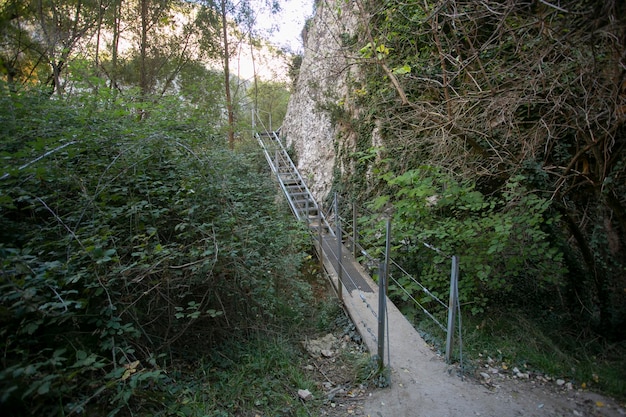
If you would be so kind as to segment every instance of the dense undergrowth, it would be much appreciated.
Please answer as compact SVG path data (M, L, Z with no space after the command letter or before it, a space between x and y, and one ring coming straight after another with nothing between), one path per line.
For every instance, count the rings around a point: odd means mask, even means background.
M375 213L361 217L360 229L364 243L384 249L384 217L392 219L392 257L419 280L420 286L398 273L390 284L390 294L407 315L421 319L422 305L438 314L444 310L422 290L422 284L439 297L447 300L451 255L460 255L460 297L462 314L474 321L500 324L480 327L481 336L497 349L499 341L523 351L520 336L534 326L541 366L559 368L564 375L572 375L571 368L602 368L607 378L600 376L604 388L623 397L625 372L622 358L626 336L626 162L625 74L626 27L624 3L615 1L573 0L556 2L530 1L356 1L344 7L359 22L354 31L340 34L337 49L352 66L344 71L347 92L327 91L330 102L321 105L336 128L337 174L332 188ZM469 352L474 337L465 337ZM591 381L590 373L576 379Z
M482 317L464 315L460 337L457 330L453 352L453 361L459 365L462 373L480 378L480 372L484 372L487 365L498 368L504 374L510 373L516 367L523 372L566 381L571 383L575 389L590 390L608 395L620 401L626 401L626 386L624 378L626 371L626 345L622 343L612 343L597 337L582 333L576 333L572 326L559 321L557 317L547 312L541 317L529 317L528 312L518 309L504 310ZM437 350L441 351L445 350L445 334L428 318L420 314L410 316L423 338Z
M3 169L0 181L0 304L1 360L0 383L2 409L10 415L181 415L223 416L242 415L256 410L262 415L306 415L306 407L294 395L294 389L314 389L297 367L300 360L294 331L311 312L311 285L300 272L308 242L306 234L280 202L258 152L231 152L206 121L187 117L174 101L151 106L149 119L138 121L133 103L80 96L59 101L36 92L2 93L0 151Z
M419 248L423 239L447 253L462 256L460 290L463 303L474 315L503 304L502 300L518 300L527 306L552 307L573 324L580 324L613 341L624 340L626 267L625 170L626 133L623 114L624 56L626 33L623 5L613 2L568 0L557 7L539 2L498 2L479 4L459 0L439 4L435 2L356 2L361 25L359 33L345 42L345 52L358 57L359 71L352 77L349 94L341 99L336 124L351 141L340 142L339 151L348 170L335 188L392 214L396 241L408 242L416 268L427 280L438 281Z

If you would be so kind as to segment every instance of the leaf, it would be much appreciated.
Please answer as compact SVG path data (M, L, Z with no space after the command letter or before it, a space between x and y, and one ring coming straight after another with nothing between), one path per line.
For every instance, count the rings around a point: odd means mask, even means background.
M51 385L50 381L45 381L45 382L41 384L37 390L37 392L39 395L43 395L47 394L50 390L50 385Z
M359 50L359 53L365 58L370 58L372 53L372 45L373 44L369 43Z
M217 311L213 309L210 309L209 311L208 309L206 313L212 318L215 318L223 315L223 311Z
M376 50L379 54L388 55L389 55L390 51L390 49L383 44L380 44L376 49Z
M137 368L140 363L138 360L126 365L125 364L126 371L125 369L124 373L121 378L123 381L128 379L131 375L137 372Z
M403 65L405 66L393 68L392 73L397 75L401 75L410 73L411 71L411 67L407 64Z
M386 205L389 201L389 196L384 195L380 195L382 196L377 197L372 204L372 208L375 210L378 210Z

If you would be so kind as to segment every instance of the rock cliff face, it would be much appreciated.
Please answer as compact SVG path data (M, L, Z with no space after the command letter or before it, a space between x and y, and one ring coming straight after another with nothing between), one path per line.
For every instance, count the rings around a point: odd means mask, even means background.
M296 88L291 97L281 134L287 145L295 150L298 167L311 191L318 201L322 201L331 190L335 174L343 170L336 161L338 128L331 119L332 108L337 108L340 101L346 94L349 78L353 76L349 57L344 54L345 49L342 44L354 34L357 26L357 14L345 1L319 0L315 16L308 30L305 42L305 52ZM342 10L338 16L339 2Z

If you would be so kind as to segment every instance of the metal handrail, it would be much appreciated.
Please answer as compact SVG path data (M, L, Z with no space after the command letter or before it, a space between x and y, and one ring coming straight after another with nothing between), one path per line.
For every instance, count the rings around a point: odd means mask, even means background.
M301 175L285 149L276 132L269 132L265 131L265 137L272 139L279 152L282 161L287 163L291 173L295 174L300 185L300 189L306 194L312 204L311 208L317 210L321 223L318 227L325 227L332 236L335 235L323 212L314 198ZM298 220L302 220L298 208L295 204L295 202L291 197L291 193L288 191L280 174L279 168L274 161L266 144L258 132L255 135L264 152L267 161L277 178L280 185L288 201L292 211Z

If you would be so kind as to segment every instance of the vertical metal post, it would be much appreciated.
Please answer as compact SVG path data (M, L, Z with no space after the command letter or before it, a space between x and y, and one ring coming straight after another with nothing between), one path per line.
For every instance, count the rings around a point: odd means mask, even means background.
M353 255L355 259L355 261L358 257L358 248L357 250L358 244L358 239L357 218L357 207L356 202L353 202L353 228L352 226L353 232Z
M456 309L458 294L459 257L455 255L452 258L449 301L446 345L445 358L446 362L450 363L454 332L454 328L456 316Z
M385 281L385 296L388 291L389 274L390 264L390 251L391 229L391 220L387 217L386 224L386 235L385 258L385 274L386 272Z
M319 253L318 253L320 261L320 271L324 271L324 260L323 262L324 257L323 250L322 229L322 220L321 209L322 208L318 207L317 215L318 231L318 245Z
M385 335L385 330L386 296L385 291L386 285L385 278L387 273L386 271L387 267L384 261L379 264L379 289L378 312L378 362L379 370L382 370L384 366L384 357Z
M305 197L307 197L305 201L305 209L306 223L308 229L310 221L309 214L309 201L310 201L308 196Z
M338 276L337 288L339 299L343 301L342 286L343 288L342 279L342 236L341 225L338 206L338 197L335 191L334 206L336 221L336 226L337 250L337 278Z

